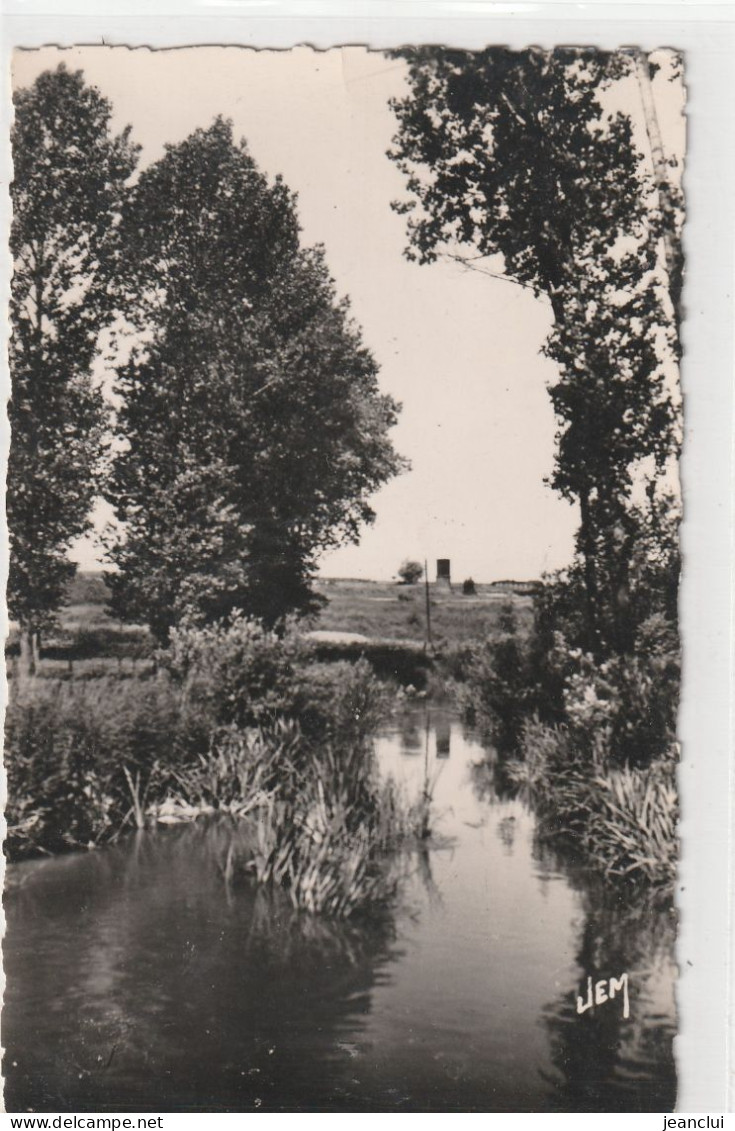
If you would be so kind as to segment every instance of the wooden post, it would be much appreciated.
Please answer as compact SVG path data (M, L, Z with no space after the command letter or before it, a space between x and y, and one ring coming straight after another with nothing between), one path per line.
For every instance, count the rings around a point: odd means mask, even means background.
M432 647L431 620L430 605L429 584L427 559L425 559L424 571L425 577L425 594L426 616L426 631L427 639L426 644L427 648Z

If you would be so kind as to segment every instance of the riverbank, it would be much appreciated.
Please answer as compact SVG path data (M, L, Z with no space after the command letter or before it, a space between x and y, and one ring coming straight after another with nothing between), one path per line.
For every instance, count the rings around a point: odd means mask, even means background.
M434 836L403 854L399 897L374 914L340 919L297 912L286 893L226 875L228 852L243 825L226 817L144 829L99 851L11 865L4 961L10 973L5 1003L6 1103L14 1110L176 1110L194 1102L216 1111L611 1111L666 1110L674 1104L674 920L669 910L642 891L624 900L538 835L537 818L523 799L500 786L496 755L452 710L426 700L401 707L376 730L376 766L411 800L422 795L428 771L437 819ZM626 1020L617 1002L577 1015L576 996L597 969L600 977L630 973L632 1015Z
M676 642L665 622L651 618L635 656L599 664L552 633L540 636L525 595L482 594L478 603L494 627L483 637L437 643L430 649L419 639L379 639L341 628L292 629L283 640L250 626L237 644L229 629L200 629L182 651L183 634L173 649L154 651L143 630L111 627L103 606L107 592L97 579L85 577L76 595L86 603L70 604L56 644L49 645L35 680L12 678L6 737L6 758L10 788L8 850L12 858L104 843L164 812L165 818L221 808L242 812L256 810L259 830L253 842L271 845L259 865L251 852L247 867L273 883L308 852L276 830L296 818L288 804L278 813L259 792L267 765L276 766L268 786L271 801L281 803L280 786L295 796L277 725L291 726L304 777L302 792L320 809L319 791L334 779L334 759L349 771L333 808L346 815L367 796L361 777L380 713L406 698L452 694L468 717L476 718L496 747L506 783L527 795L549 837L568 840L586 864L612 882L629 880L672 888L677 864L674 705L679 678ZM359 602L371 601L386 625L397 626L396 609L419 599L403 587L337 582L325 611L336 623L368 626ZM396 801L373 795L365 814L367 873L376 874L375 860L403 836L413 818L400 812ZM342 856L360 857L345 817L346 841L334 837L332 865L324 852L325 870L342 873ZM461 595L445 593L438 605L468 614ZM338 610L351 592L352 620ZM53 653L67 647L67 659Z

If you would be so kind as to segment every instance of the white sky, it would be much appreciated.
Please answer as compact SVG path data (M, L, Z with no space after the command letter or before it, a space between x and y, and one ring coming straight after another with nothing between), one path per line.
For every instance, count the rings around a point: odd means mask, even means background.
M359 546L346 547L324 557L320 571L327 576L389 578L405 557L428 559L450 557L454 579L533 578L569 563L576 513L543 483L552 470L554 422L546 387L555 369L539 352L550 327L549 307L527 290L444 262L422 267L405 261L405 219L391 212L390 202L404 193L403 177L385 155L397 126L387 99L405 92L404 64L358 47L316 53L307 47L278 53L230 47L171 50L89 47L15 52L14 84L24 86L61 61L78 70L113 103L115 129L131 123L143 166L161 156L165 142L177 143L220 113L233 120L236 137L244 137L259 167L271 177L279 172L297 193L304 243L323 243L339 292L351 296L353 314L381 368L381 387L404 404L392 441L413 467L374 496L376 523L365 530ZM665 145L680 151L683 142L680 91L660 82L657 87L671 97L659 108ZM86 539L72 555L86 568L99 565L99 552Z

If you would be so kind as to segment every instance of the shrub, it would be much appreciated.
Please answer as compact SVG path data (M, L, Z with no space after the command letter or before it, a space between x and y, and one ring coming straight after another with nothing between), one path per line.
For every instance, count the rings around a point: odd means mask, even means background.
M315 644L313 654L317 659L327 661L343 660L357 662L363 659L369 663L370 667L380 679L394 681L401 685L412 684L418 688L424 688L433 665L432 658L418 642L386 640L359 642L319 642Z
M402 563L398 570L399 584L408 585L416 584L420 580L423 575L424 570L420 562L406 559Z
M369 662L363 657L354 662L338 661L330 663L314 661L299 665L294 672L293 703L292 709L306 737L316 742L335 742L347 747L362 749L371 742L376 731L390 710L392 698L385 685L378 680Z
M464 580L462 584L462 594L468 596L476 595L477 590L473 579L471 577Z
M171 631L169 648L159 656L172 678L183 690L187 701L198 706L218 725L254 726L279 716L295 712L294 681L296 665L305 661L310 652L305 642L292 631L280 635L237 613L227 622L204 627L180 627Z
M15 685L7 718L6 759L9 790L7 850L14 857L91 845L116 836L126 824L144 824L147 814L173 819L217 811L249 819L264 845L273 841L274 860L290 862L286 883L297 905L343 915L385 890L383 853L387 852L390 807L374 773L372 737L390 701L367 661L315 663L307 646L287 634L282 638L238 617L228 626L175 632L158 680L91 679L83 682L44 679ZM280 864L261 868L269 883L281 875ZM253 871L259 858L254 839L248 866Z
M508 753L516 749L524 722L539 705L539 698L533 663L533 655L527 636L519 634L512 606L504 610L498 635L455 655L454 662L461 661L461 675L464 681L459 690L460 702L466 713L478 723L483 731L491 735L501 752Z
M132 801L126 769L136 776L142 790L158 775L161 762L174 760L182 723L178 700L167 683L99 679L75 683L40 679L14 688L6 716L5 759L8 784L7 849L9 856L23 856L39 850L52 852L96 843L115 834L131 812Z
M149 815L162 820L191 819L208 812L229 816L246 830L229 848L223 871L230 877L237 865L264 884L283 887L294 907L344 918L390 899L397 881L395 850L410 834L410 819L394 787L378 781L372 738L389 702L368 661L316 663L309 647L286 631L281 637L237 616L229 625L175 631L157 680L92 679L83 682L38 680L15 686L7 721L6 757L9 791L7 847L12 856L97 844L133 823L142 826Z
M633 655L614 656L602 663L579 651L570 653L575 667L565 682L564 701L566 717L578 743L592 754L597 751L597 760L607 764L645 766L669 753L675 745L679 676L678 640L673 626L657 613L639 626Z
M525 639L512 631L509 616L504 617L504 634L461 658L460 669L466 682L460 688L460 698L494 737L510 778L528 792L545 836L560 836L574 843L587 861L608 877L632 877L669 885L673 882L676 857L676 715L679 679L679 649L675 625L658 612L638 624L630 654L597 657L569 645L561 632L553 632L543 604L533 633Z

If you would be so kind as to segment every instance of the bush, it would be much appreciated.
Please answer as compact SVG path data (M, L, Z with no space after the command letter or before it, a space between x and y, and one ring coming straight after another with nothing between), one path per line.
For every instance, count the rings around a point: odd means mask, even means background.
M512 605L506 605L501 614L498 635L488 639L480 645L471 645L455 654L453 662L461 680L458 691L461 707L496 744L501 753L509 754L516 750L525 721L535 712L549 718L556 717L551 704L546 702L548 695L539 670L538 643L535 637L520 633Z
M282 636L238 615L228 625L172 630L170 647L161 660L180 689L190 711L200 710L215 728L224 726L249 727L267 725L278 719L297 720L305 737L313 741L337 740L360 743L373 734L386 709L386 693L358 649L353 661L319 662L319 650L289 629Z
M606 764L644 766L671 753L676 741L676 716L679 682L679 653L677 636L672 625L658 613L639 626L633 655L615 656L601 663L579 651L570 652L575 667L567 678L564 693L565 715L577 743L599 762Z
M398 569L399 584L408 585L416 584L421 578L424 572L423 567L420 562L406 559Z
M386 640L359 642L319 642L314 645L313 655L319 660L328 661L344 660L354 663L364 659L380 679L394 681L402 685L412 684L420 690L425 687L433 665L432 659L418 642Z
M206 627L182 627L171 630L169 648L160 654L160 660L173 679L182 689L186 699L208 715L215 725L253 726L282 715L295 713L294 680L296 666L305 662L309 654L308 646L293 631L281 635L235 613L227 624L217 624Z
M132 801L126 768L144 789L158 777L161 764L176 761L182 730L187 724L173 690L165 683L99 679L75 683L40 679L14 688L6 716L5 755L8 789L6 852L12 857L28 855L39 850L50 852L95 844L114 835L131 815Z
M377 678L369 662L363 657L354 662L340 661L329 663L314 661L299 666L294 673L293 711L305 736L315 742L332 742L356 749L365 749L390 710L392 698L385 686Z
M471 577L464 580L462 584L462 594L468 596L476 595L477 590L473 579Z
M300 794L313 799L320 779L320 796L342 798L330 812L369 812L377 787L365 768L372 764L372 737L388 705L386 693L367 662L317 663L305 643L288 634L282 638L238 617L228 626L175 632L159 679L147 681L133 679L45 680L16 683L7 716L6 759L9 792L7 852L15 857L97 844L118 835L122 827L139 824L168 801L170 817L220 810L241 816L269 805L274 794L289 801L288 819L300 819ZM359 840L366 828L365 821L355 833ZM356 900L355 890L341 909ZM346 782L347 766L355 782Z
M679 648L675 625L658 611L638 624L630 654L595 657L578 647L570 647L562 632L554 631L542 603L533 633L525 638L513 631L509 616L505 617L502 636L453 660L465 681L458 692L466 708L494 738L508 775L527 790L534 807L542 817L545 835L560 836L575 843L586 861L610 877L634 876L655 883L673 883L676 857L676 715L679 681Z

